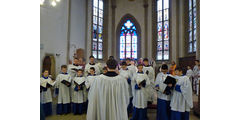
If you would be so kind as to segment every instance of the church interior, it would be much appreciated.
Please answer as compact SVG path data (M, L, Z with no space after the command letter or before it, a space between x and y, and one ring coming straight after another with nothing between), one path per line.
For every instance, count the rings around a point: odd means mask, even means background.
M48 69L52 79L56 79L57 75L61 72L61 66L66 65L73 64L75 58L81 59L81 64L89 63L89 56L94 56L95 62L100 64L102 67L105 66L109 56L113 56L118 62L127 58L131 58L137 61L141 59L148 58L150 62L153 66L155 71L156 76L159 71L159 67L163 64L167 64L170 68L173 60L177 66L186 68L189 65L192 69L195 65L195 60L200 60L200 0L41 0L40 9L40 70ZM86 113L79 115L75 115L71 113L66 115L56 115L56 110L57 98L53 96L53 114L46 117L46 120L86 120ZM198 86L199 91L198 95L193 92L193 108L190 112L190 120L200 120L200 88ZM149 120L156 120L156 109L157 99L152 104L148 105L147 115Z

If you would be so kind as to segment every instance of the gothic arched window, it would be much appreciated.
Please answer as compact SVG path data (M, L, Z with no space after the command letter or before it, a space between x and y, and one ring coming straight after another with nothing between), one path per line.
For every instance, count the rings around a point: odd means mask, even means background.
M137 49L138 35L136 30L136 26L132 22L131 20L126 20L126 22L121 26L120 41L120 58L121 60L124 59L128 58L137 59L138 55L137 57L137 51L138 53Z

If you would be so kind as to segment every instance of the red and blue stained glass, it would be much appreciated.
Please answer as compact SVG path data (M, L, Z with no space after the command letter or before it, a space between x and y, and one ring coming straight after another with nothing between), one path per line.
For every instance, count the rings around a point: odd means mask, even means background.
M157 32L158 30L157 37L157 60L169 60L169 0L157 0Z
M124 59L128 58L137 59L137 40L138 38L136 28L134 24L134 23L131 22L131 20L127 20L123 25L121 28L120 41L120 58L121 60Z

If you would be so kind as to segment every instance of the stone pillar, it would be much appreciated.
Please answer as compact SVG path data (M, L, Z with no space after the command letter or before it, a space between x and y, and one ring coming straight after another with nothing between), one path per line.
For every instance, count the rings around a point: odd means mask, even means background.
M197 16L196 20L197 24L197 37L196 35L197 38L196 43L197 41L196 52L196 59L200 60L200 0L196 0L197 15L196 18Z
M141 52L144 52L145 57L148 57L148 44L149 46L148 41L148 4L146 0L144 0L144 5L143 3L144 11L144 23L145 27L144 28L145 36L143 40L145 41L145 45L144 43L145 47L145 50Z

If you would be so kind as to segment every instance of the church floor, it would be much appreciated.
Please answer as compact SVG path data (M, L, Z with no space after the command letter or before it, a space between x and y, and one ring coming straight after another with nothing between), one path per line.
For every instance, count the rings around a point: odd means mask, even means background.
M86 114L80 115L74 115L71 113L72 114L62 115L56 115L56 99L53 99L53 113L54 115L46 117L46 120L86 120ZM148 109L148 115L147 115L149 119L150 120L156 120L156 109ZM190 120L200 120L200 118L194 115L192 110L190 113ZM193 101L196 101L197 100L197 96L193 95ZM131 119L131 116L130 117Z

